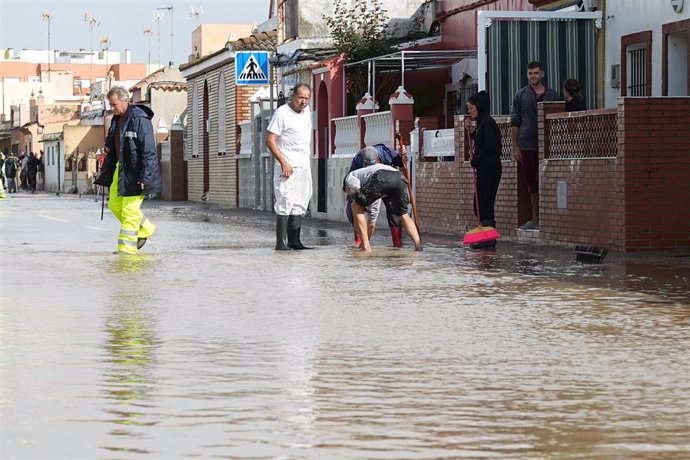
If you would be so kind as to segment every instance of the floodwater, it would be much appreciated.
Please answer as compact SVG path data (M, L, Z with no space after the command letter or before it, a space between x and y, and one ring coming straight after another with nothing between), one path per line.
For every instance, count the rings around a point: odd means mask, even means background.
M156 204L147 213L159 230L137 257L113 255L118 225L109 213L100 222L100 204L89 199L19 194L0 202L1 267L0 336L0 456L4 459L172 459L177 458L306 459L433 459L440 458L677 459L690 457L690 270L680 257L674 266L657 259L633 263L613 254L600 266L578 265L570 251L501 244L497 253L474 253L451 242L428 243L422 254L388 248L387 228L379 231L372 257L363 258L349 248L350 234L341 224L305 229L302 241L319 245L315 251L275 252L272 217L244 212L230 218L211 218L191 213L193 207Z

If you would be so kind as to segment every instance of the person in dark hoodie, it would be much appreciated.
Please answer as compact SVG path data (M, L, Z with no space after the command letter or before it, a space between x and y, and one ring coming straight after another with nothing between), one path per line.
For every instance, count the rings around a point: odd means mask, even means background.
M126 88L116 85L106 94L114 116L105 143L104 153L106 157L102 172L94 183L110 187L108 207L121 223L117 247L119 253L136 254L154 232L156 228L143 214L140 209L145 194L161 193L162 189L162 179L151 118L154 114L147 106L130 104L129 94Z
M470 133L474 144L474 151L470 163L476 173L476 193L473 205L475 215L479 214L482 226L496 227L494 209L496 197L502 174L501 153L502 149L501 136L496 122L490 115L490 97L486 91L481 91L468 98L467 105L469 117L476 122L476 128ZM470 246L475 249L496 247L496 239L485 243L480 243Z

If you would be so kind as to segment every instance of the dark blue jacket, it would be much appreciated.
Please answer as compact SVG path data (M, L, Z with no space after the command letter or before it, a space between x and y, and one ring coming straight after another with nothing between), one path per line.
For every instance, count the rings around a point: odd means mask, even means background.
M117 189L119 196L136 196L144 194L160 193L162 189L162 179L157 152L157 145L151 121L153 114L151 109L142 105L130 105L120 122L120 151L115 155L116 120L112 121L105 143L110 152L102 171L95 183L99 185L111 187L116 164L116 157L119 158L119 168ZM143 191L137 182L141 182L145 185Z

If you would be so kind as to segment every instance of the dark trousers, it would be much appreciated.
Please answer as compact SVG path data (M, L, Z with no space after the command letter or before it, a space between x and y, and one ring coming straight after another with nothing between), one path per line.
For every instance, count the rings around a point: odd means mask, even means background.
M497 157L496 160L487 162L479 167L476 171L477 177L477 193L473 205L475 215L477 215L477 198L479 202L479 215L482 225L495 227L495 214L494 210L497 193L502 173L502 166L500 161Z
M32 192L36 190L36 186L37 180L36 182L37 175L37 171L28 170L28 182L29 188Z

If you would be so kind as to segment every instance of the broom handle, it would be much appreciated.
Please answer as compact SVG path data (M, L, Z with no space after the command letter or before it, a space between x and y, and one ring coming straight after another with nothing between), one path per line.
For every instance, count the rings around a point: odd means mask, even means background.
M396 133L395 137L399 144L402 158L402 163L403 171L405 175L408 182L408 190L412 207L414 222L418 233L420 232L418 220L418 216L414 194L413 194L409 172L407 166L407 153L400 134ZM421 241L421 235L420 238Z
M475 204L475 208L478 222L478 226L481 227L481 220L480 215L478 195L477 176L477 169L473 167L474 188ZM468 130L468 137L470 145L471 150L474 144L471 135Z

